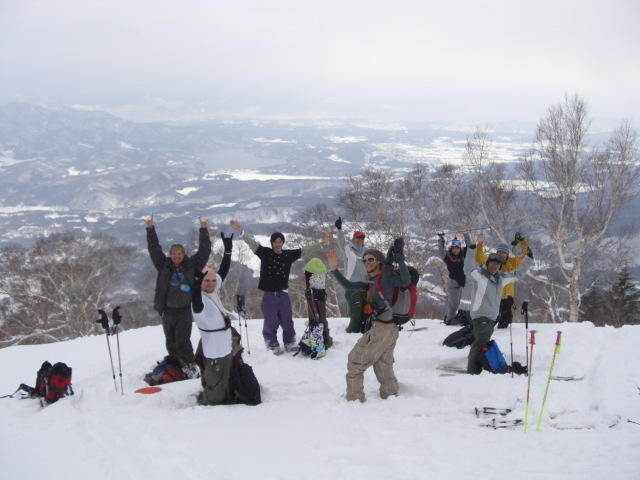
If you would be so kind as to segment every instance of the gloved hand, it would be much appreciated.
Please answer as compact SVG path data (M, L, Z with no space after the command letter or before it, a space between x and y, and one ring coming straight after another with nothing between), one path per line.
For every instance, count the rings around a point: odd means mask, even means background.
M445 235L444 232L436 232L436 235L442 238L443 240Z
M194 274L194 286L198 288L201 288L202 282L205 276L205 274L201 271L196 271Z
M385 261L386 264L391 265L394 263L395 259L394 251L394 247L392 245L388 250Z
M404 241L402 237L400 237L395 239L392 249L393 251L393 257L395 262L399 262L403 260L404 260Z
M335 221L335 225L338 230L341 230L342 226L342 221L341 217L337 217L339 218Z
M534 260L534 258L533 253L531 248L530 247L528 249L527 256L528 256L532 259L530 260Z
M224 233L220 231L220 235L222 239L224 247L224 252L227 253L231 253L233 242L232 244L233 236L233 232L229 237L225 237Z
M514 236L514 240L511 243L512 246L516 246L520 241L524 240L524 238L520 232L516 232Z

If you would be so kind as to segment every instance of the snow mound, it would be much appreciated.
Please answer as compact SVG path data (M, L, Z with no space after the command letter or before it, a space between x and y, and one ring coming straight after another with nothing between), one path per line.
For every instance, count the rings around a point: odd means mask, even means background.
M11 347L0 350L0 362L5 366L0 381L0 393L12 393L21 382L32 384L42 361L63 361L72 367L75 395L43 409L36 400L2 399L0 409L4 425L0 438L3 478L38 479L62 466L65 478L120 479L297 479L312 474L328 479L469 479L488 471L490 478L636 479L640 470L640 427L627 419L640 422L640 372L636 364L640 327L596 328L589 324L534 325L538 332L534 353L529 431L482 428L492 417L475 418L474 407L496 407L513 409L506 419L523 419L527 377L483 373L477 376L451 374L436 368L443 365L465 366L467 351L443 347L440 342L457 327L448 327L435 320L417 320L418 331L402 330L396 349L395 371L400 383L400 396L382 401L372 369L365 376L366 403L347 403L344 397L347 354L360 336L345 334L346 319L329 319L335 344L326 357L316 361L287 354L277 357L266 351L261 338L261 320L249 320L250 355L244 354L262 385L263 403L255 408L242 405L206 407L195 404L201 381L189 380L166 385L155 395L139 395L131 392L145 385L142 378L165 353L162 329L158 326L123 332L120 337L125 395L115 392L104 335L45 345ZM552 381L541 432L535 432L535 422L543 396L557 329L563 330L563 345L553 375L581 377L577 381ZM525 332L523 324L513 325L514 360L525 364ZM509 359L509 330L497 330L494 338ZM297 335L303 334L304 320L296 319ZM198 333L194 328L192 340L197 343Z

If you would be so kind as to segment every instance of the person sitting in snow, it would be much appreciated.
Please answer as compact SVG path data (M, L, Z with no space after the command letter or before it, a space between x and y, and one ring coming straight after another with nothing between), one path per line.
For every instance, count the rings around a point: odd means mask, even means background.
M350 282L338 270L338 254L333 250L327 254L329 269L339 283L346 289L364 291L368 302L372 309L370 327L355 344L348 357L346 380L346 397L348 401L365 401L364 386L364 373L371 365L380 384L380 396L384 399L398 394L398 384L393 368L395 347L399 330L393 319L393 312L390 305L394 288L406 285L412 280L404 258L402 238L398 238L389 250L387 258L377 249L366 249L361 259L369 276L367 282ZM383 295L381 296L375 288L375 283L379 276ZM393 262L399 264L399 275L394 272Z
M258 288L264 292L261 307L264 319L263 330L263 335L267 348L277 355L282 353L277 336L278 326L283 329L283 341L285 350L290 352L297 351L296 336L292 316L291 302L288 293L288 284L291 265L302 256L319 247L318 245L295 249L282 249L286 239L283 234L279 232L273 233L270 238L271 248L263 247L250 235L244 231L242 225L235 220L231 220L230 224L261 261L259 283ZM325 245L331 242L332 236L329 232L323 239L322 244Z
M473 291L471 303L471 309L472 328L474 339L468 357L467 374L479 374L482 370L482 365L479 359L482 346L489 342L493 333L500 307L501 293L506 286L523 277L530 267L533 259L530 249L519 270L512 272L503 272L499 270L503 263L503 257L497 253L488 254L485 264L479 265L470 261L464 263L464 271L467 281L473 282ZM481 242L485 237L480 233L477 241Z
M192 345L190 340L193 320L191 309L192 291L195 272L200 272L205 266L211 253L211 243L208 230L208 224L206 220L200 220L199 239L199 246L197 252L191 256L187 256L184 246L177 244L171 245L168 258L164 253L159 243L152 216L145 220L149 255L158 273L155 288L154 309L161 315L166 347L168 354L179 358L184 372L188 377L195 377L197 372L194 362L194 354Z
M227 237L221 232L224 248L223 258L217 273L208 267L196 276L196 283L193 289L192 310L194 319L201 335L201 345L204 364L202 375L203 392L198 395L198 403L205 405L215 405L224 403L228 395L228 387L233 358L232 345L231 313L225 309L219 296L219 291L230 267L233 235Z

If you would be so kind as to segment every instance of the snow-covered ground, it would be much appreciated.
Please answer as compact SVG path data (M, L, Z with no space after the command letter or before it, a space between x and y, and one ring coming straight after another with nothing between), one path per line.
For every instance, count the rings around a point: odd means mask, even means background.
M2 399L0 405L3 425L0 436L0 478L9 479L69 478L116 479L385 479L636 479L640 478L640 426L627 420L640 421L640 370L637 363L640 327L596 328L589 324L535 325L539 332L534 352L530 421L534 424L542 399L557 329L563 330L563 343L554 374L585 376L581 381L552 381L541 432L482 428L491 418L476 418L472 409L487 406L514 409L508 418L523 418L527 378L484 373L480 376L448 375L435 367L442 364L465 365L467 351L441 347L441 340L454 329L433 320L418 320L417 325L427 330L401 332L396 351L395 371L400 383L399 397L380 400L372 370L365 376L366 403L347 403L344 397L346 357L358 336L345 334L346 319L330 319L335 345L325 358L315 361L286 354L277 358L266 351L260 338L261 321L249 321L251 355L243 354L262 384L263 403L256 407L240 405L212 407L197 406L195 396L200 388L199 379L165 385L163 391L151 396L132 393L144 384L141 377L164 355L162 328L153 326L121 334L125 395L114 392L104 335L53 344L0 349L0 364L5 365L0 381L0 393L11 393L21 382L32 384L42 361L64 361L72 367L75 395L42 409L37 400ZM523 324L514 325L514 359L525 363L525 334ZM504 352L509 354L509 330L498 330L494 336ZM304 320L296 320L298 335L304 328Z

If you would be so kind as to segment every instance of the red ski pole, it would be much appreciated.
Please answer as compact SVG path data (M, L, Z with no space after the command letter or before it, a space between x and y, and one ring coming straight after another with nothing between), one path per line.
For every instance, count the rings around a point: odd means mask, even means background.
M528 367L527 371L528 377L526 399L525 405L524 422L524 432L526 433L528 429L528 418L530 399L530 391L532 371L532 365L533 351L535 343L535 337L536 331L531 329L530 334L530 342L531 348L529 352Z

